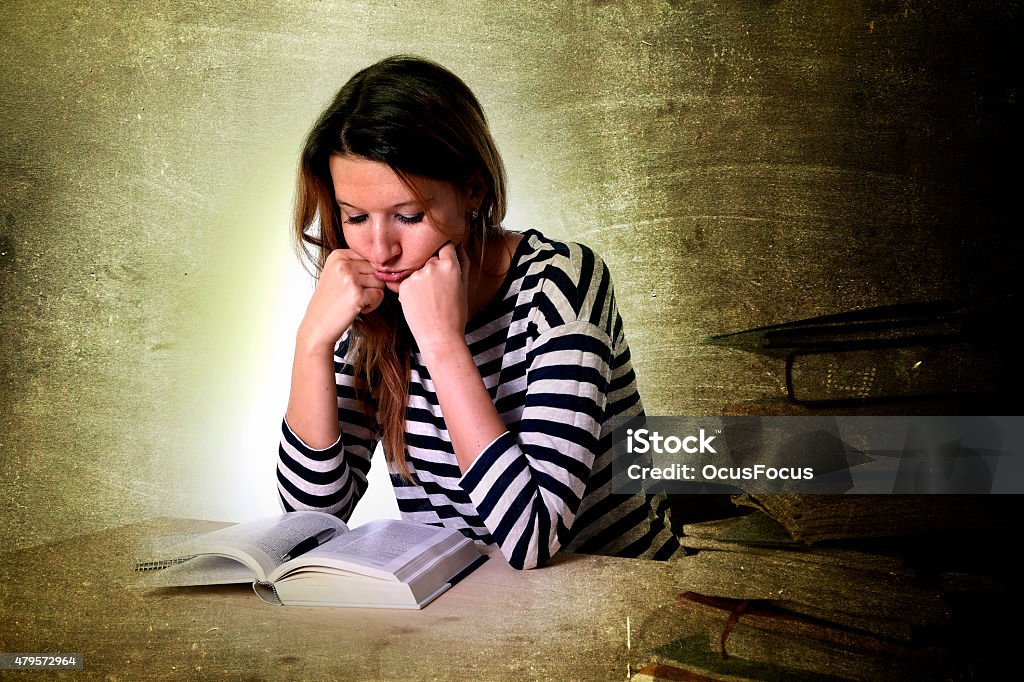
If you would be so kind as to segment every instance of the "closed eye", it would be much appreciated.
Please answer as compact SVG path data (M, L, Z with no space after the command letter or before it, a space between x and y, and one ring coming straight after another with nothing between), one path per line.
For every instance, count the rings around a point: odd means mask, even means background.
M359 215L348 215L346 219L343 222L350 224L359 224L365 222L367 215L365 214L361 214Z
M412 215L397 214L396 217L399 222L406 224L413 224L418 223L422 221L424 217L424 212L419 212L418 214Z

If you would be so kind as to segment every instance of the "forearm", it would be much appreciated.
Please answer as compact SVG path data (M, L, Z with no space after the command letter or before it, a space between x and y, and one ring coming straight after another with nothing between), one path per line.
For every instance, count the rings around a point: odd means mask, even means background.
M311 447L320 449L325 448L336 442L340 434L336 386L333 356L333 345L310 340L300 327L296 342L286 419L294 434Z
M431 349L424 350L423 357L433 383L460 469L465 473L483 450L507 430L491 399L469 350L464 341L458 341Z

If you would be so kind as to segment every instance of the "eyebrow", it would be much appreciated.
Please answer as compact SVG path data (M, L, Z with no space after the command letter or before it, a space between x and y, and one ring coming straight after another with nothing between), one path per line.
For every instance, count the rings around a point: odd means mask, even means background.
M410 200L408 201L399 203L392 206L389 208L394 209L412 205L418 205L421 203L416 200ZM342 206L359 211L363 210L336 197L337 203ZM426 197L423 201L424 204L429 203L434 197Z

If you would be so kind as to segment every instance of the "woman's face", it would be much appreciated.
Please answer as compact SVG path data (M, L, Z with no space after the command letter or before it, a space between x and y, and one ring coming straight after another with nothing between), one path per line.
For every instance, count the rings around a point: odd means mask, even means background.
M336 200L339 204L344 237L349 248L374 266L376 275L392 292L397 292L401 281L420 268L448 241L459 244L466 235L470 196L451 183L425 178L414 178L423 199L422 204L390 167L383 163L352 156L332 156L329 163Z

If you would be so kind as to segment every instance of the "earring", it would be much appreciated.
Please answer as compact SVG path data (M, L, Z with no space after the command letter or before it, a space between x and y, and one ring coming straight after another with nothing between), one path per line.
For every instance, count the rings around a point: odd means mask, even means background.
M478 219L480 215L479 208L474 208L471 213L471 217L474 221Z

